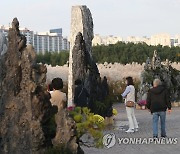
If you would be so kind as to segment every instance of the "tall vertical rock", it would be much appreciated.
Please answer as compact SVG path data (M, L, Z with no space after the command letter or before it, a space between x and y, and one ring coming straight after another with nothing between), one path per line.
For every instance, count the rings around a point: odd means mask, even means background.
M48 125L52 117L55 113L52 106L50 102L50 97L49 93L46 93L45 86L47 69L44 65L40 65L36 63L36 55L32 47L33 46L26 46L26 40L25 36L21 35L19 29L19 23L17 19L18 18L14 18L12 24L12 28L9 29L8 42L8 49L0 58L0 121L0 153L26 154L33 153L40 153L44 151L44 149L52 145L51 139L56 135L50 132L50 125Z
M92 101L95 96L91 95L92 94L96 92L93 92L93 88L96 89L97 84L97 79L101 77L100 76L97 66L92 57L92 40L94 36L93 33L93 21L90 10L85 6L73 6L72 9L71 18L71 22L70 43L70 51L69 64L68 93L68 106L72 106L73 104L74 90L74 81L77 79L81 79L83 82L85 87L89 92L91 96L92 96L91 101ZM96 86L92 88L92 87L95 83L96 85Z

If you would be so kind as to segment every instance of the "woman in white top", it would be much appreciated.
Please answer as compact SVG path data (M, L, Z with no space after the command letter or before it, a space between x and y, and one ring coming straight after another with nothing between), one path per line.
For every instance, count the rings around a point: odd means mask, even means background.
M122 95L122 96L125 100L125 106L126 104L126 102L129 101L133 101L135 104L135 90L133 81L132 77L127 77L126 80L127 87L126 88ZM127 119L128 117L129 125L129 129L125 132L129 133L133 133L132 132L138 131L138 125L135 115L134 111L134 107L127 107L126 105Z

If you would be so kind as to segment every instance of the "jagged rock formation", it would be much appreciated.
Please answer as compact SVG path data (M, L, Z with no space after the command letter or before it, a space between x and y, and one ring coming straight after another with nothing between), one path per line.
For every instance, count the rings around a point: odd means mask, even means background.
M94 107L93 103L98 100L99 100L100 102L99 97L101 97L102 90L100 87L101 80L100 79L100 75L97 66L90 55L88 51L86 50L85 41L83 38L82 33L79 32L76 37L75 43L74 47L72 51L73 63L72 67L73 69L73 77L74 81L78 79L81 79L84 85L84 86L88 91L90 95L89 101L90 107L91 110L94 111L93 107Z
M36 55L31 45L26 47L26 40L25 36L21 35L19 31L19 23L17 19L18 18L14 18L12 24L12 28L9 29L8 42L8 48L7 52L0 56L0 62L0 127L0 153L23 154L36 153L40 153L44 151L47 147L52 146L51 139L56 135L50 132L50 125L48 125L52 116L56 113L56 108L51 106L50 99L50 95L46 92L45 85L47 68L43 65L36 64Z
M140 88L138 94L139 100L142 100L142 98L148 91L152 86L153 81L155 78L159 78L168 89L170 93L171 102L172 101L179 101L180 99L180 71L177 70L171 67L169 60L166 60L165 64L162 64L160 58L155 50L154 53L152 60L149 59L151 58L148 58L144 67L144 70L141 75L141 81Z
M79 79L84 80L84 78L86 74L87 68L88 57L87 53L88 54L86 50L85 42L83 38L82 33L79 32L76 37L75 44L72 51L73 63L72 69L77 71L72 72L74 73L73 74L74 80Z

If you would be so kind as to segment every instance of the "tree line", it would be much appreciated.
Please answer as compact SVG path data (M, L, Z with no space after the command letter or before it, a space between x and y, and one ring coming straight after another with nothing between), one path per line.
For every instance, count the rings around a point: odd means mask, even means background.
M141 43L137 44L131 43L118 42L118 43L111 45L113 44L107 45L109 46L101 45L95 46L93 49L93 55L95 59L98 63L102 63L106 62L110 63L118 62L124 64L135 62L141 63L145 62L148 57L152 58L154 50L156 50L162 61L164 61L167 59L168 59L173 62L179 62L180 60L180 47L171 47L171 48L167 46L164 47L160 45L156 46L149 46L145 43Z
M62 52L57 53L59 52L46 52L45 54L39 53L41 54L37 54L37 62L40 63L46 64L54 66L58 65L61 66L65 64L66 64L69 59L69 51L60 51Z
M97 63L102 63L106 62L110 63L114 63L116 62L124 64L135 62L137 62L141 64L146 61L147 57L152 57L155 49L163 62L167 59L168 59L173 62L180 62L180 47L171 47L158 45L158 46L150 46L145 43L140 43L138 44L130 43L119 42L115 44L105 45L98 45L93 47L92 52L94 58ZM38 54L37 57L37 61L43 63L50 64L53 66L60 65L64 65L68 60L69 56L69 52L68 51L64 51L59 53L56 52L52 53Z

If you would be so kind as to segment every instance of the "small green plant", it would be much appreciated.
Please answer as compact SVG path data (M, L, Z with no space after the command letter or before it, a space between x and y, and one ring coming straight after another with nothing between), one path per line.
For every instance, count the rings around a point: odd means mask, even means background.
M89 146L101 147L103 146L102 141L103 134L103 130L105 126L104 122L104 118L101 116L90 112L90 111L91 110L86 107L80 108L82 107L75 107L73 110L69 111L70 116L73 118L76 123L76 127L78 141L84 145ZM91 137L94 141L94 143L93 145L89 145L81 140L81 137L85 134L87 134L90 139Z

